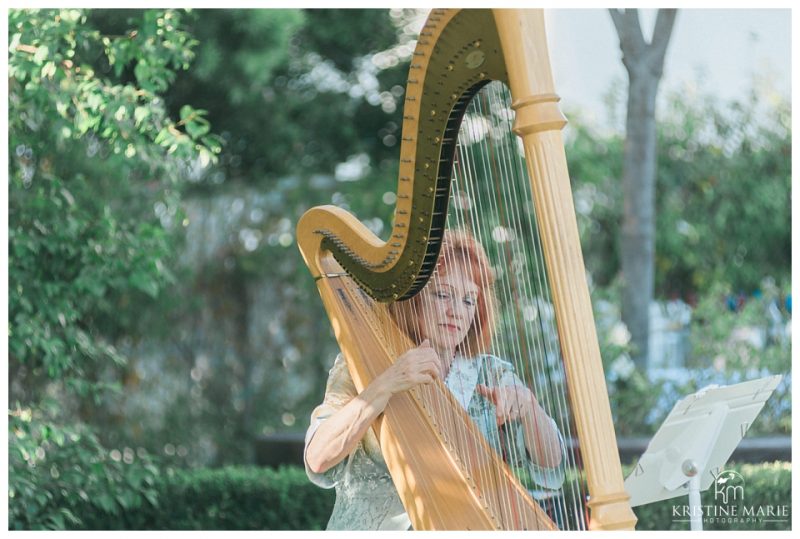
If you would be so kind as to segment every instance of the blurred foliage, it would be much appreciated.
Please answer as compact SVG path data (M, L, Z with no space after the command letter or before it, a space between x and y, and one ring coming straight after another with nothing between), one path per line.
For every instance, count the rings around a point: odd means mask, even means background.
M777 334L757 344L740 336L756 331L768 335L783 331L791 315L784 307L775 312L790 290L791 254L790 198L791 164L790 102L754 82L748 99L725 103L708 96L679 92L667 93L659 118L659 153L656 201L656 297L662 301L680 299L696 308L692 316L688 369L659 375L635 370L626 327L619 320L619 263L618 230L621 222L622 198L620 182L623 137L614 133L603 133L574 119L567 132L566 146L585 263L593 285L592 298L617 435L651 435L679 399L710 384L730 384L771 374L790 374L790 337ZM768 402L749 434L789 434L791 419L791 383L788 375ZM728 310L726 297L751 295L744 310Z
M158 505L144 503L118 514L99 509L89 501L74 496L64 501L69 513L86 515L81 525L66 519L63 528L75 530L95 529L134 530L320 530L325 528L334 502L333 490L320 488L309 482L303 469L296 466L284 467L277 470L240 466L231 466L215 470L173 470L155 479L152 488L158 491ZM791 497L791 462L775 462L760 464L730 464L725 468L739 472L744 479L746 506L784 506ZM685 496L634 508L638 517L637 530L688 529L687 523L673 522L672 505L680 506L686 503ZM709 529L787 529L787 523L773 522L751 522L740 528L738 524L718 523L705 525ZM704 505L714 505L712 489L702 494ZM16 515L12 515L11 528L18 529ZM622 466L626 475L632 472L632 466Z
M755 296L736 298L733 288L716 282L698 303L693 313L693 323L691 341L695 356L688 366L693 367L711 366L732 371L745 371L755 369L765 369L773 373L789 372L791 368L790 343L786 324L789 314L785 309L785 293L770 279L765 279Z
M393 48L398 43L398 31L387 10L202 10L195 13L189 28L198 42L196 67L176 81L168 100L173 108L188 101L209 111L209 120L228 142L221 169L205 180L213 186L223 178L226 183L239 182L264 190L273 190L279 178L329 172L350 156L366 152L374 165L386 159L397 160L395 143L390 145L383 144L384 134L397 133L401 106L387 114L380 105L389 98L394 104L399 96L389 93L395 85L404 90L407 62L396 59L393 66L379 67L372 60L372 54ZM121 17L115 11L98 11L95 16L100 19ZM308 189L303 189L305 197L314 196Z
M192 470L168 469L153 482L153 487L158 493L158 504L146 503L126 509L122 515L100 509L79 498L65 501L71 512L86 515L81 524L66 521L66 529L79 530L324 530L334 503L334 491L321 489L309 482L304 469L296 466L273 469L248 466L227 466L222 468Z
M717 283L700 297L689 324L689 350L684 367L642 373L632 362L630 336L620 318L618 286L595 290L593 296L598 333L617 436L644 436L654 434L673 407L679 400L709 385L729 385L777 374L784 376L746 435L791 435L791 340L788 328L791 316L785 307L785 294L769 279L765 279L757 296L737 298L731 291L731 287Z
M168 115L160 94L191 61L194 42L182 27L182 12L146 11L121 35L105 35L89 24L83 10L9 10L9 355L10 401L18 404L9 413L9 448L11 456L10 511L23 527L63 527L65 521L77 522L81 515L60 510L55 498L68 494L85 496L111 513L139 504L141 495L153 495L140 485L155 472L145 463L123 467L107 461L108 450L96 436L98 426L84 422L107 395L121 389L117 379L104 377L107 370L117 371L127 363L115 341L143 333L142 308L174 281L170 268L174 244L152 207L175 207L183 171L190 162L213 163L221 141L209 133L204 111L185 106L176 121Z
M650 419L653 408L657 402L660 389L653 384L645 373L638 369L632 360L633 350L630 333L621 318L619 279L615 279L609 287L592 289L591 295L600 351L604 370L615 432L618 437L641 435L654 432Z
M709 96L696 95L687 100L686 92L674 92L665 96L663 110L659 115L659 148L656 202L656 298L681 297L693 304L693 296L707 290L716 282L728 283L737 291L752 292L759 287L763 278L770 276L779 283L787 282L790 273L791 241L790 213L791 151L790 103L783 97L762 98L770 90L753 84L754 89L748 99L726 103ZM621 155L624 138L617 134L602 134L581 124L579 118L568 130L567 151L586 266L598 286L608 286L619 273L618 231L621 221Z
M660 129L661 139L659 161L663 163L656 194L659 204L656 262L662 294L708 291L715 282L729 283L736 291L752 292L760 287L762 279L769 276L781 283L788 282L791 265L791 103L785 99L769 99L769 90L754 88L748 100L724 105L709 96L694 101L677 94L670 96Z
M771 277L763 280L756 294L745 298L741 296L735 301L732 287L717 283L702 297L693 313L690 341L693 353L686 366L701 372L726 373L713 383L732 383L774 374L785 375L751 428L747 435L770 434L791 435L792 408L791 403L791 355L790 314L786 308L786 295L788 283L784 289L779 288ZM702 383L711 383L710 376L701 376L696 382L698 390Z
M131 448L110 451L101 444L90 426L80 423L64 423L56 413L57 403L50 401L33 408L23 408L19 404L9 413L9 529L23 530L83 528L89 524L94 515L105 515L107 519L118 520L129 511L139 508L144 504L158 504L156 480L159 476L159 470L154 460L143 450L135 451Z
M176 69L187 68L192 44L180 27L180 14L147 12L138 29L112 39L87 25L84 13L76 10L48 11L15 10L10 12L9 105L10 186L9 193L9 236L11 265L9 269L11 366L15 380L62 380L85 396L93 387L92 372L105 362L124 363L112 341L135 326L123 307L156 295L173 280L167 262L172 244L152 209L154 201L174 205L174 190L186 162L204 155L210 162L220 145L197 126L203 112L186 107L184 118L176 123L166 114L162 99L151 90L169 83ZM102 51L103 59L112 69L121 64L149 65L147 84L136 85L105 77L94 65L101 63L95 51ZM35 391L36 383L24 383L25 391Z
M117 343L131 359L121 375L126 391L92 413L96 422L110 426L106 434L110 443L143 446L178 466L219 465L254 461L253 440L276 430L297 429L317 400L337 348L312 279L308 278L294 240L294 223L312 205L334 203L351 209L377 232L385 231L393 207L383 196L395 187L401 108L412 35L407 28L414 10L198 10L185 15L186 28L198 43L191 70L179 73L164 97L165 107L176 116L187 101L197 107L226 143L217 165L208 168L190 167L176 214L172 205L161 213L165 226L184 242L170 268L176 284L159 297L151 311L162 321L145 340L123 336ZM142 16L139 10L93 10L89 20L109 34L123 33L129 18Z

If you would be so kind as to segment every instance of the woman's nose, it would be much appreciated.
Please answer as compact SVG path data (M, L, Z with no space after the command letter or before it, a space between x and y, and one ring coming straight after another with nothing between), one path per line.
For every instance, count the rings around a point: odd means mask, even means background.
M447 312L448 316L455 318L461 318L463 315L463 310L457 302L449 301L447 307Z

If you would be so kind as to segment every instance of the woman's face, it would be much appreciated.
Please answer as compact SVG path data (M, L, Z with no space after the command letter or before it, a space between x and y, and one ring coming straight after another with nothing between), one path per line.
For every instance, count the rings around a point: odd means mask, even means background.
M463 342L474 320L477 308L479 288L462 267L455 265L442 274L435 276L422 291L420 314L421 339L428 338L433 348L451 353Z

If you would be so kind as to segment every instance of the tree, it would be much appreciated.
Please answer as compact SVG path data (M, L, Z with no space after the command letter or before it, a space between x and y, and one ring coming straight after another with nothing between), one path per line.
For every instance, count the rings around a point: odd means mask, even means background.
M128 448L109 449L85 419L108 395L120 390L116 375L128 360L117 345L121 337L135 338L144 333L146 307L172 283L173 237L158 210L176 217L180 187L189 164L210 165L216 158L220 141L210 133L204 111L183 105L178 121L168 115L162 95L179 71L188 67L195 42L184 28L181 11L148 11L119 35L103 34L90 24L82 10L9 10L9 377L10 527L15 528L60 528L80 522L80 516L70 512L65 498L76 495L92 501L99 510L118 515L126 508L153 499L152 479L155 472L148 454Z
M729 286L734 293L752 294L761 289L764 278L770 278L788 291L791 271L791 103L773 94L765 87L754 86L747 98L726 104L710 96L690 102L683 93L669 96L665 101L667 114L659 126L661 143L659 149L665 165L658 176L657 286L664 295L703 296L716 285Z
M218 165L200 171L185 188L182 200L187 226L179 228L187 241L169 269L179 277L160 313L165 331L128 341L132 361L125 367L126 392L113 403L114 416L98 417L114 442L140 445L164 452L173 464L184 466L253 462L253 441L263 433L299 428L316 400L337 347L314 284L303 267L293 236L296 221L309 206L334 202L346 205L377 228L388 222L393 207L382 199L385 192L395 189L404 83L411 49L403 46L405 11L401 10L200 10L192 12L185 24L198 43L192 69L179 74L164 96L168 109L177 113L186 101L208 112L206 117L227 142ZM99 10L91 12L91 21L110 35L124 32L127 18L142 16L140 11ZM337 174L343 161L359 173Z
M780 288L788 290L791 271L791 103L756 78L746 97L725 103L712 94L689 97L684 89L676 88L662 99L664 118L658 122L659 173L656 184L656 240L655 297L659 299L680 298L692 304L715 286L722 285L746 294L756 293L765 277L772 277ZM619 246L623 208L620 178L624 137L618 133L600 134L573 116L570 123L573 135L567 138L567 151L585 260L594 285L600 289L614 289L613 300L617 304L620 267Z
M646 370L648 361L649 333L649 309L654 294L655 227L655 196L657 141L656 136L655 103L667 48L676 16L675 9L659 9L651 42L646 41L642 33L637 9L611 10L610 14L619 37L623 63L629 75L629 84L622 182L623 186L624 208L620 244L623 281L622 302L622 317L629 329L636 349L635 362L640 369Z

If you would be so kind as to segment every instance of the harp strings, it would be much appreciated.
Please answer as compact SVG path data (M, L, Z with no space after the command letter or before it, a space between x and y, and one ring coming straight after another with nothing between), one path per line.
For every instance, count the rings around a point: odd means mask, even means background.
M483 194L475 180L480 176L479 171L488 162L490 149L483 145L468 144L478 140L481 115L475 109L480 99L474 98L468 110L465 123L463 123L457 146L457 166L453 168L456 172L451 189L451 202L450 206L453 210L448 217L448 226L468 230L485 249L489 240L486 228L481 222L479 210L486 205ZM500 505L503 509L502 520L509 522L520 511L511 500L502 500ZM491 277L484 271L480 276L481 288L489 289ZM500 345L496 353L503 353L504 340L493 338L492 348ZM489 475L499 473L499 470L486 470L481 472ZM496 328L481 327L481 332ZM456 211L460 209L470 211ZM493 418L487 418L490 422Z
M551 397L554 404L548 412L554 418L565 440L576 440L566 390L566 375L555 323L555 317L539 234L536 228L536 215L532 192L520 139L513 136L519 158L507 161L516 165L513 172L518 180L513 183L520 192L518 208L527 208L527 219L523 214L521 237L526 244L526 250L533 254L531 271L525 273L535 279L528 288L527 297L535 298L537 315L532 325L539 329L533 333L542 337L539 341L540 355L545 361L540 364L536 379ZM577 452L566 449L566 470L573 470L572 477L568 475L561 490L559 503L554 507L565 526L571 529L587 529L588 509L584 503L588 499L583 474L583 467ZM502 86L503 102L510 103L507 87Z
M483 180L490 189L487 198L491 207L489 214L495 217L494 222L487 223L491 228L491 238L486 238L497 246L497 257L494 266L505 270L498 280L501 302L506 308L502 310L502 326L506 330L497 334L496 345L503 359L512 363L519 376L523 374L518 365L519 361L527 356L527 348L524 327L514 306L520 304L520 284L517 273L519 260L515 238L517 234L513 211L518 202L511 197L509 192L508 155L506 142L501 126L496 125L494 119L502 109L502 103L498 99L496 85L485 90L475 102L477 115L485 121L487 131L483 139L486 143L480 145L484 148L485 174L483 178L474 177L473 181ZM526 456L519 444L525 440L517 440L517 431L510 430L506 433L511 439L512 462L517 463L524 462ZM539 425L534 425L535 432L539 432ZM510 383L514 380L504 380L503 383ZM515 402L516 407L520 406L521 402ZM549 454L544 458L551 458Z
M526 374L533 374L531 388L540 400L546 400L539 375L542 367L540 347L535 346L541 342L542 335L538 332L531 332L531 325L525 323L522 301L531 296L530 271L525 267L526 258L521 251L523 237L519 217L516 213L523 201L514 190L517 183L511 173L514 156L511 152L514 137L510 136L502 121L503 113L508 111L496 84L480 96L476 103L479 116L489 120L488 132L485 138L488 150L487 177L483 180L494 187L490 202L494 203L493 214L497 219L492 225L493 239L497 245L497 267L503 269L499 288L502 292L503 314L505 331L498 335L498 340L503 343L504 357L513 364L517 373L524 378ZM544 426L538 418L530 418L533 422L534 444L542 444L538 434ZM551 461L558 456L552 454L549 444L545 449L544 461ZM513 439L513 448L525 447L524 440ZM526 455L514 455L516 462L524 461ZM518 434L511 430L510 435L515 438ZM500 116L500 122L493 121ZM527 359L528 365L522 363Z
M469 181L463 181L472 175L470 171L475 167L474 161L478 156L467 151L466 146L462 144L458 144L455 164L451 187L451 200L449 205L452 209L460 203L468 203L471 197L470 191L472 186ZM482 246L485 241L482 230L478 225L475 214L450 210L448 217L448 227L468 231ZM514 514L520 514L519 508L506 491L498 490L505 499L501 499L499 505L501 512L500 518L503 523L511 521ZM482 267L480 275L475 276L481 290L487 290L490 286L491 279L488 273L488 268ZM479 475L493 479L498 470L486 470L478 468ZM476 350L464 350L465 354L471 362L478 360L477 356L480 351ZM470 135L470 124L464 123L458 140ZM475 322L480 333L491 330L484 326L484 321L479 317ZM485 420L492 421L492 417Z
M508 130L507 135L512 142L504 147L514 154L504 161L511 167L509 178L513 178L511 199L518 201L511 209L519 213L519 228L516 235L522 242L524 253L529 253L530 267L523 270L525 288L522 294L530 300L535 300L538 316L528 323L528 334L536 337L538 354L528 354L530 372L534 373L537 394L542 395L543 401L552 403L547 412L555 419L559 430L567 440L575 439L566 392L566 379L556 326L552 299L550 293L541 245L535 222L536 218L532 192L520 140ZM559 512L562 522L567 513L565 505L567 499L571 500L572 507L570 513L575 516L575 522L564 522L565 527L585 529L585 494L582 490L583 482L577 478L582 469L573 452L568 451L566 455L566 469L572 471L573 481L565 481L562 492L554 509ZM507 108L510 98L506 86L498 85L502 101ZM563 490L570 490L568 497ZM518 310L523 307L517 303ZM527 213L521 210L528 209Z
M530 184L518 138L510 130L513 118L507 86L495 81L482 89L470 105L460 133L447 226L470 231L485 249L498 277L495 286L499 305L496 331L490 351L513 364L517 374L533 391L539 402L554 420L565 441L574 439L566 393L565 380L553 310L535 218ZM552 517L563 527L586 529L582 470L573 451L566 451L567 478L557 493L535 488L535 497L548 499L546 506ZM512 452L524 447L523 440L512 440ZM506 455L513 462L525 462L524 455ZM549 446L545 445L545 460L558 456L548 454ZM534 431L539 432L542 425L534 425Z
M497 301L493 338L487 350L460 349L450 369L461 356L468 361L476 359L479 353L489 353L511 363L517 376L532 390L539 403L554 421L565 443L576 438L567 398L566 382L551 298L524 156L518 137L511 132L513 117L508 89L499 81L485 86L471 101L459 133L451 183L451 199L448 207L447 228L470 233L485 250L495 277L494 288ZM465 430L451 412L452 401L441 384L416 386L412 391L445 441L452 440L455 446L466 448L457 458L472 477L473 484L502 485L501 470L479 465L472 459L486 447L474 438L474 431ZM511 468L531 495L561 529L587 529L586 495L579 454L567 447L565 454L566 479L559 489L550 489L532 483L526 471ZM436 312L435 286L433 282L403 309L395 310L395 318L414 341L425 313ZM519 499L503 488L496 488L493 495L500 496L492 505L499 507L498 524L502 528L518 527L520 516L528 514L519 507ZM509 454L499 455L509 463L526 463L525 441L509 428ZM406 352L409 345L406 337L388 332L386 342L396 358ZM486 271L473 277L481 289L489 289L492 278ZM548 460L555 458L547 444L543 444L545 450L542 458ZM475 323L480 331L488 331L481 318L476 316ZM458 261L449 258L443 261L446 267L456 267ZM535 529L536 522L523 522L526 529ZM533 425L533 432L538 433L544 425ZM379 316L388 316L385 310L378 309ZM462 301L459 296L450 301Z
M517 313L513 306L519 303L519 283L516 273L519 258L516 252L515 229L511 212L516 203L509 195L509 177L506 169L508 157L507 148L494 120L497 112L502 110L495 91L490 86L475 99L475 120L468 124L472 131L473 147L477 147L481 173L472 175L467 183L472 186L470 190L476 194L474 213L482 217L481 242L488 247L498 277L496 288L501 309L496 337L493 342L493 350L502 358L515 364L517 372L522 373L519 369L519 361L525 357L526 336ZM520 440L515 440L515 431L509 431L511 454L506 456L512 463L524 462L524 455L517 454ZM482 178L485 188L480 190Z

